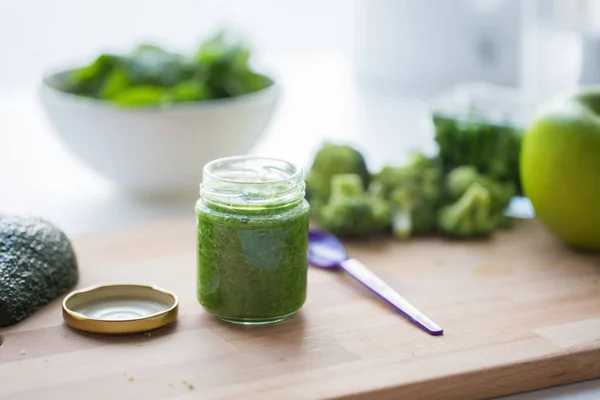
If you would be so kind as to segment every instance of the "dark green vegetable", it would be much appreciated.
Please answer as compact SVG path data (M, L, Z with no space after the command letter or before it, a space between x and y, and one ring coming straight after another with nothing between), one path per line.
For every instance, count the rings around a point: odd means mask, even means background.
M37 218L0 215L0 326L8 326L23 320L48 303L63 294L78 281L78 273L76 258L69 240L65 234L47 221Z
M202 82L191 80L180 82L171 88L169 92L169 97L170 95L173 102L180 102L201 100L210 99L208 88Z
M450 236L464 238L489 236L496 229L510 227L510 219L502 213L515 193L514 184L510 182L499 182L478 173L473 166L462 166L450 171L446 178L446 189L450 199L455 202L440 210L438 223L441 231Z
M364 157L358 150L351 146L325 142L316 153L311 166L306 177L306 184L307 198L315 209L329 200L332 184L332 179L335 175L342 174L354 174L358 175L362 183L363 189L366 189L370 181L370 175Z
M439 227L442 232L450 236L461 238L486 237L490 235L496 226L491 209L490 193L479 183L473 183L461 197L454 203L441 209L439 213Z
M356 174L339 174L333 176L331 180L331 194L328 201L315 212L315 220L320 227L342 237L358 237L370 235L380 231L387 226L390 220L390 209L384 200L365 191L361 177Z
M464 115L449 115L439 112L433 113L433 120L435 127L435 139L438 145L440 160L445 174L458 166L473 166L481 173L495 180L503 182L512 182L515 186L517 193L521 192L519 173L519 156L523 129L509 122L503 124L490 121L483 115L472 111Z
M232 97L261 90L271 85L272 81L267 77L254 71L249 64L250 50L244 43L222 31L203 41L195 54L188 56L169 51L152 44L141 44L128 54L124 55L102 54L91 64L75 70L71 73L69 86L56 89L82 96L107 100L124 107L160 105Z
M162 87L171 87L184 80L190 79L194 72L194 66L187 61L182 55L167 51L155 45L143 44L137 47L126 57L122 57L124 70L132 85L146 85Z
M198 299L205 309L221 318L233 321L244 322L277 319L295 312L305 303L307 280L307 257L309 214L308 202L258 208L238 208L199 203L196 208L198 223Z
M429 234L437 231L437 211L441 203L441 195L442 181L441 170L437 159L427 157L420 153L413 153L405 167L384 167L374 176L369 191L379 196L389 203L392 213L392 231L397 238L403 239L415 235Z
M501 214L508 205L511 199L516 193L514 182L502 182L496 181L486 176L479 174L477 170L471 166L463 166L456 168L449 173L446 178L446 187L451 198L455 200L463 195L473 183L478 183L490 193L490 211L495 214Z
M65 91L88 97L101 97L106 81L113 71L119 67L121 60L119 56L108 54L104 54L99 56L96 60L89 65L80 68L72 72L71 79L71 83L69 87L59 88Z
M429 157L417 151L411 154L407 163L399 167L386 166L369 178L366 174L366 164L361 153L351 147L325 143L316 155L306 181L313 212L313 219L319 227L342 237L364 237L375 234L385 228L389 228L394 237L400 240L406 240L413 236L440 233L450 236L462 238L485 237L491 235L496 229L507 228L512 225L512 220L503 214L516 190L516 184L509 179L503 180L479 173L475 167L467 165L445 171L440 156Z
M131 86L113 95L110 99L113 103L125 106L137 106L158 104L164 101L167 97L167 92L162 88L154 86Z

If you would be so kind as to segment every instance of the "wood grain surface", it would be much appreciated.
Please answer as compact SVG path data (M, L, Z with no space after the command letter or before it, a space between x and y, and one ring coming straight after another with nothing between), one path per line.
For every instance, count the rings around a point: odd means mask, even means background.
M80 287L107 282L134 282L156 284L174 291L180 296L180 317L175 325L144 335L105 337L79 333L64 326L58 300L23 322L0 332L0 399L197 399L474 399L485 398L600 377L600 256L570 251L545 232L536 221L522 221L515 229L498 234L493 240L466 243L424 238L403 244L384 240L349 244L349 254L358 258L446 329L444 336L435 337L425 334L343 272L309 269L309 297L302 311L289 320L273 326L250 328L234 326L219 322L202 310L196 300L195 229L192 217L74 239L81 270Z

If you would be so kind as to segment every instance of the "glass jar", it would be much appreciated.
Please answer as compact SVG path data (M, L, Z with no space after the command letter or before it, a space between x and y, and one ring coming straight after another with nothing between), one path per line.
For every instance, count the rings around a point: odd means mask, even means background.
M296 313L305 302L307 289L309 206L305 198L304 176L301 168L282 160L257 157L240 156L214 160L204 167L199 199L195 207L197 219L197 238L198 300L207 311L225 321L241 324L266 324L280 321Z

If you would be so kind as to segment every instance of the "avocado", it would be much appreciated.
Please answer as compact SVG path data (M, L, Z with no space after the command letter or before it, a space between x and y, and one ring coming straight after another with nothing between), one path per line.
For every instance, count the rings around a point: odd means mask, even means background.
M0 327L12 325L28 317L36 311L67 291L77 283L79 276L76 257L70 242L66 235L51 223L41 218L33 217L0 215Z

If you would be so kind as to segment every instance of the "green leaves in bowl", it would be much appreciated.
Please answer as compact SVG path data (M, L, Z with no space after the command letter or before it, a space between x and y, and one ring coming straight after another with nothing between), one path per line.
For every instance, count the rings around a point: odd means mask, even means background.
M129 107L155 106L233 97L257 91L268 87L272 81L267 77L255 71L248 63L252 52L242 41L231 39L225 32L219 32L201 43L195 54L187 56L150 44L140 44L127 55L111 54L102 54L90 64L74 70L70 74L68 84L60 89L76 95L106 100L120 106Z

